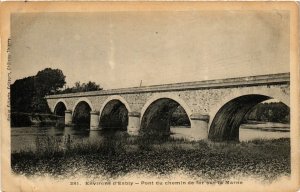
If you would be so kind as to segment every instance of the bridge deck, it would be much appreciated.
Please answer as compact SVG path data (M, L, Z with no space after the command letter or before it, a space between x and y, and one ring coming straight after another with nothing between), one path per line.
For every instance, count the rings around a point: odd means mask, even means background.
M156 85L148 86L135 87L115 89L95 91L63 94L49 95L45 97L48 99L62 98L79 97L93 96L104 95L126 94L135 93L156 92L177 91L196 89L224 88L229 87L241 87L245 86L266 85L285 84L289 84L290 80L290 73L280 73L278 74L274 74L254 76L243 77L222 79L201 81L189 82L169 84Z

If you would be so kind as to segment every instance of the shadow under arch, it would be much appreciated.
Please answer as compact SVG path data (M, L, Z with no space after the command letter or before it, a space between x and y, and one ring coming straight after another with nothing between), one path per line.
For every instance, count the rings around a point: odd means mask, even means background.
M110 129L127 130L128 122L128 110L124 103L117 99L113 99L106 103L103 108L100 115L99 126L103 129Z
M122 96L118 95L114 95L107 98L102 105L101 109L98 111L100 112L99 119L99 126L104 129L114 129L127 130L128 122L128 115L131 111L131 109L128 103Z
M90 113L93 109L90 102L88 102L84 99L80 100L79 100L74 107L73 111L72 120L75 125L80 125L89 126L90 124Z
M65 116L65 112L67 109L67 107L65 103L61 101L59 101L55 106L54 110L54 114L58 116Z
M55 104L53 108L53 113L56 114L57 114L58 110L60 110L60 107L64 107L63 106L67 109L64 110L68 110L69 109L67 104L65 100L63 99L59 99Z
M239 96L232 99L223 104L223 105L217 112L213 117L212 121L210 125L208 136L209 139L215 141L239 141L239 128L245 116L253 107L262 102L271 99L275 99L272 97L267 95L257 94L247 94L245 95ZM284 104L288 106L285 101Z
M190 119L191 113L191 111L187 106L182 100L175 97L155 97L151 99L145 104L145 105L142 110L141 119L141 127L140 131L144 134L156 134L169 135L170 133L170 127L171 123L170 121L173 113L177 110L179 106L181 106L187 117L189 121L189 126L191 121Z

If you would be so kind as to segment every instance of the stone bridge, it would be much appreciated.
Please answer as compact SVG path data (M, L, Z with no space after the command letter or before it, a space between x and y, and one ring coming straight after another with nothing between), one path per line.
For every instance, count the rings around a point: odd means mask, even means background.
M65 124L68 125L79 123L81 119L75 118L85 113L91 130L100 129L104 127L121 127L127 130L128 133L134 135L144 131L160 130L164 132L170 132L170 120L173 113L180 108L184 111L188 120L189 128L174 129L173 131L186 137L197 139L226 140L238 140L239 134L239 127L246 113L253 107L259 103L272 98L276 99L290 107L290 77L289 73L276 74L225 79L191 82L137 87L117 89L54 95L45 96L52 112L57 115L65 116Z

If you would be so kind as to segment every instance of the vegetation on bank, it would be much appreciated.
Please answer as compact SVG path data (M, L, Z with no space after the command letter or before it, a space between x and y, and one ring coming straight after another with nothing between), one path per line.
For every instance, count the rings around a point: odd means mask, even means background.
M162 176L180 171L184 172L192 177L210 180L225 179L233 177L254 177L263 181L272 181L281 176L290 176L290 144L289 139L259 140L255 140L250 142L230 143L212 143L208 141L187 141L180 139L174 139L166 137L139 136L135 137L120 134L122 135L107 136L97 142L73 142L72 138L68 137L63 140L52 137L37 138L36 142L37 146L36 151L29 151L13 152L11 158L11 164L13 172L30 176L36 175L39 176L45 175L62 178L75 176L81 174L91 177L103 176L102 177L112 178L136 172L154 174Z
M38 72L35 76L31 76L24 78L16 80L11 86L11 113L11 126L28 126L35 125L40 123L49 125L53 123L42 117L35 115L31 115L34 113L44 114L48 114L48 116L51 116L51 112L45 98L46 95L65 93L72 93L77 92L90 91L101 90L102 88L94 82L89 81L88 83L84 83L76 82L74 87L68 88L70 87L64 88L66 83L65 76L61 70L57 69L46 68Z
M45 96L48 95L62 93L72 93L77 92L90 91L101 90L102 88L94 82L89 81L88 83L84 83L76 82L74 87L68 88L70 87L64 88L66 83L65 78L66 78L61 69L56 69L46 68L38 72L35 76L31 76L24 78L16 80L11 86L11 108L12 112L25 113L50 113L49 108L45 99Z
M271 103L260 103L253 107L252 110L247 113L244 119L247 121L253 121L270 122L289 123L290 121L290 111L289 107L284 104L280 102L273 102Z
M64 122L64 117L57 116L52 114L48 114L32 113L11 113L11 127L38 126L43 126L56 125Z
M254 107L245 115L243 123L247 124L253 122L253 121L258 122L267 122L286 123L290 123L290 111L289 107L284 104L280 102L272 102L270 103L260 103L258 104ZM170 121L170 125L173 126L190 126L189 118L188 117L184 110L180 105L172 115Z
M47 68L41 71L40 71L34 76L32 76L21 79L16 80L11 86L11 112L36 113L50 113L50 110L44 97L48 94L54 93L65 85L65 76L61 70L57 69Z

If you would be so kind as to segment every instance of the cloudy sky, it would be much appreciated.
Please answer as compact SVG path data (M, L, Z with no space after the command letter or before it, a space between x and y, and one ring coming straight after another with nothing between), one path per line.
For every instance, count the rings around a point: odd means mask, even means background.
M34 13L13 14L11 18L11 31L12 81L28 76L35 75L38 71L48 67L61 69L65 75L68 86L72 86L77 81L83 82L94 81L106 89L139 86L141 79L144 85L149 85L214 79L265 74L289 72L289 16L287 12L224 11L154 12L108 12L86 13Z

